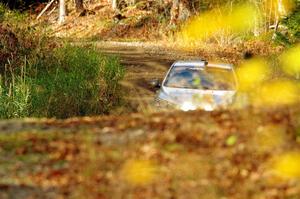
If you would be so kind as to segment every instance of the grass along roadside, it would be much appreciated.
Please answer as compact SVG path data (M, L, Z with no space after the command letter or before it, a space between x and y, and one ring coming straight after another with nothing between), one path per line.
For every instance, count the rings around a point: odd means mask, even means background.
M34 63L28 63L23 66L20 71L7 68L5 74L2 79L2 92L0 100L1 107L0 112L2 118L35 117L50 117L65 118L75 116L106 114L121 103L121 97L118 82L124 77L124 69L120 64L117 57L110 57L102 55L94 48L75 47L70 45L66 45L61 48L54 49L52 53Z

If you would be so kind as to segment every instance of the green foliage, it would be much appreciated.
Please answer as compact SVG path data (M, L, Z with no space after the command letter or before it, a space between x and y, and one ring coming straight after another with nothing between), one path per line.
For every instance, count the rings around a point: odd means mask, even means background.
M297 7L299 8L294 11L290 16L283 20L283 24L287 26L288 30L288 34L292 41L294 42L300 39L300 6Z
M118 82L123 76L123 69L116 58L102 56L96 49L77 47L68 45L54 51L53 55L41 61L34 67L37 72L32 84L32 115L39 117L55 117L64 118L74 116L93 115L105 113L115 105L114 101L120 98L118 91L117 93ZM100 84L102 79L105 84Z
M14 10L13 12L11 9L10 11L8 7L1 3L0 4L0 22L5 22L10 24L11 25L21 25L19 24L25 21L23 20L26 20L28 16L26 13L22 13L19 11Z
M18 70L8 69L2 79L0 90L0 118L41 117L51 117L64 118L76 116L93 115L108 113L121 103L121 95L119 87L119 81L124 77L124 70L116 57L109 57L101 55L96 49L71 46L67 45L53 51L47 56L35 63L29 64L24 69Z
M298 5L294 12L289 15L289 16L282 20L282 24L285 26L285 30L283 30L280 32L276 33L276 39L275 41L277 42L288 46L294 43L296 43L300 41L300 3L298 3Z
M4 20L5 13L6 9L4 5L0 3L0 22L3 22Z
M291 44L289 37L288 37L280 32L276 32L275 35L275 43L287 46L290 46Z

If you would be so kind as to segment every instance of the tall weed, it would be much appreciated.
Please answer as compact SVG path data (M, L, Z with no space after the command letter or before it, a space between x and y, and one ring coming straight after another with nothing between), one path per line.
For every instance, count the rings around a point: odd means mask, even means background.
M28 117L29 115L30 92L29 83L26 77L26 73L22 67L22 69L21 74L15 76L13 73L7 74L0 78L0 118L3 119L17 118Z
M100 70L102 86L101 89L101 99L102 109L104 113L109 113L111 109L116 106L120 105L121 101L121 92L119 84L119 81L123 79L125 72L124 68L120 65L119 59L116 57L106 57L103 61Z

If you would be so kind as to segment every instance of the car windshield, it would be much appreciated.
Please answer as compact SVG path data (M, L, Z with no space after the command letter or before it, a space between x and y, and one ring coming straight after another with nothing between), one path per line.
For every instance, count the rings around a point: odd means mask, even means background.
M170 72L163 86L175 88L198 89L211 90L235 90L235 83L233 74L232 70L226 69L209 67L203 68L187 67L183 66L174 67Z

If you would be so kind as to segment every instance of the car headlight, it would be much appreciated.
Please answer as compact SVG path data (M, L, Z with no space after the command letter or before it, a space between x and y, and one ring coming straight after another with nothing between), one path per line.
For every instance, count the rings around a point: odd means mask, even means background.
M213 111L214 109L214 107L210 104L204 104L203 107L204 110L207 111Z
M185 102L181 105L180 109L183 111L192 111L197 109L197 107L190 102Z

